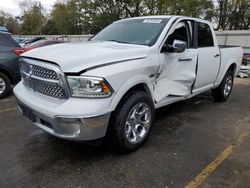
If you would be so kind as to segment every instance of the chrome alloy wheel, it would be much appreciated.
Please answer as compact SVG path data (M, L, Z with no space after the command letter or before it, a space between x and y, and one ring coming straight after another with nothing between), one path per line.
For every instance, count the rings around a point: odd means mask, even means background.
M0 77L0 95L5 91L6 85L5 81Z
M141 103L135 105L130 111L126 121L125 130L125 135L128 142L132 144L136 144L140 142L148 133L150 129L152 119L150 107L145 103L141 102Z
M224 88L224 96L228 96L230 94L233 84L233 77L230 75L231 76L227 77Z

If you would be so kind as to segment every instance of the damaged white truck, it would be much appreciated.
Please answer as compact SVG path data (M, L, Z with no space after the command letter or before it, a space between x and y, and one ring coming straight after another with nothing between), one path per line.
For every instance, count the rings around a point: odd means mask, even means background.
M140 147L148 137L154 121L155 109L175 102L190 98L207 90L211 90L215 101L224 101L229 97L232 90L234 78L239 70L243 51L240 47L218 46L214 30L209 22L194 18L178 16L150 16L132 18L116 21L91 38L88 42L82 43L61 44L34 49L21 55L20 62L22 81L13 89L23 115L30 119L34 125L55 136L65 139L79 141L87 141L96 140L108 136L121 149L125 151L132 151Z

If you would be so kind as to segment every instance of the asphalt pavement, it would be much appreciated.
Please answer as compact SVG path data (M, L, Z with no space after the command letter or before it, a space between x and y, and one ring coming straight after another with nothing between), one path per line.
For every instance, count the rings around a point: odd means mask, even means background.
M58 139L33 126L30 122L23 117L16 108L16 103L14 95L0 101L0 187L6 188L11 187L47 187L71 187L75 188L92 187L169 187L194 187L198 185L205 188L216 187L231 187L244 188L250 187L250 79L236 79L231 97L224 103L214 103L209 91L194 98L161 108L156 111L156 120L150 136L146 144L136 152L124 155L118 152L107 144L95 146Z

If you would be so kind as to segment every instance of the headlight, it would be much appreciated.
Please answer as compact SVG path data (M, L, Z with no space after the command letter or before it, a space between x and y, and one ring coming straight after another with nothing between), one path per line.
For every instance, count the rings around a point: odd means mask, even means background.
M106 81L102 78L93 77L79 76L67 76L68 83L70 88L71 96L74 97L93 98L102 98L109 97L112 93L112 89Z

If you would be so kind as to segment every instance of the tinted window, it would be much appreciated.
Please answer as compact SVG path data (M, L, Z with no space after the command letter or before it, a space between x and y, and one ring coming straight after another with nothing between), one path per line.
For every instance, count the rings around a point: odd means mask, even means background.
M213 38L211 30L208 24L198 22L198 47L207 47L214 46Z
M150 46L154 44L158 38L161 32L165 26L168 21L168 19L162 18L164 19L158 18L147 18L143 19L134 19L124 20L117 22L114 23L110 25L104 29L91 39L91 41L114 41L124 43L136 44L141 45L146 45Z
M14 40L11 36L11 34L5 33L0 33L0 46L11 47L20 47Z

